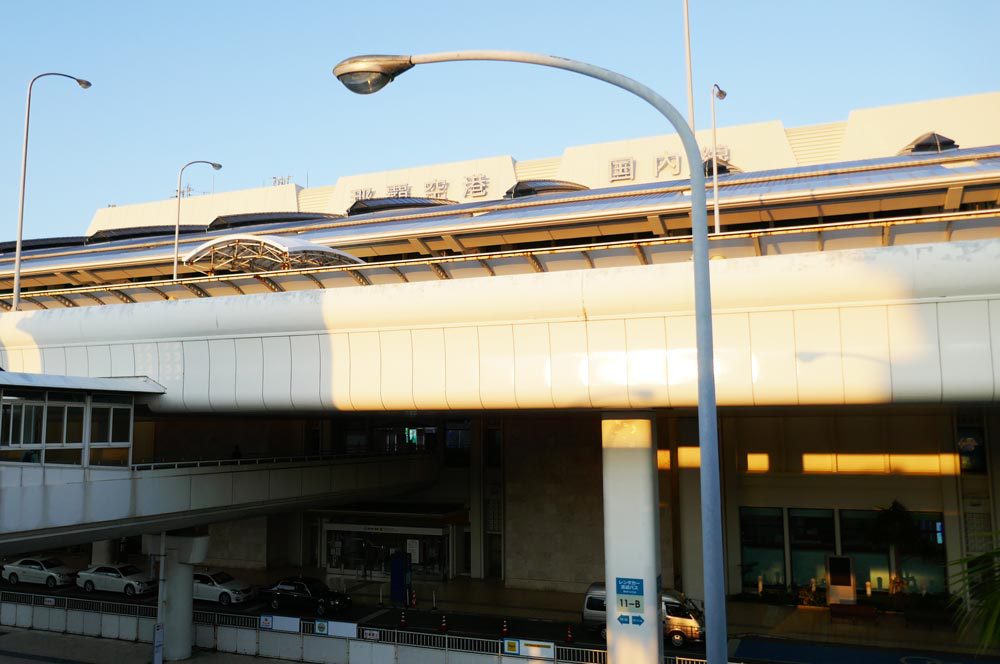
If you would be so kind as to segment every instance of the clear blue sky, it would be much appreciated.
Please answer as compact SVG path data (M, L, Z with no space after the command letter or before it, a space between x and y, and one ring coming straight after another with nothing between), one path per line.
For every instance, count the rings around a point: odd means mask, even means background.
M366 52L404 53L480 48L540 51L588 61L639 79L686 111L681 0L448 2L441 0L381 2L51 2L6 3L0 32L0 240L14 239L25 88L33 74L58 70L94 81L88 92L63 79L49 78L35 86L25 224L27 238L83 234L96 207L170 198L179 166L191 159L212 159L224 163L223 171L189 169L193 189L222 191L259 186L273 176L292 175L298 184L333 184L340 175L504 154L523 159L560 155L565 146L667 133L663 120L641 101L607 85L568 73L510 63L434 64L408 73L380 94L368 98L349 94L329 73L343 57ZM993 0L691 0L697 123L706 126L708 89L717 80L731 95L720 107L720 125L779 119L789 126L845 119L852 108L1000 90L1000 42L992 33L1000 22L1000 2Z

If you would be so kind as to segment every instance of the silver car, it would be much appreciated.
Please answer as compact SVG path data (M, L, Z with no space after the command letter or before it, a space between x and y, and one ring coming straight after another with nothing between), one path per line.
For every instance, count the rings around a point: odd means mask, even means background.
M254 596L253 588L248 584L237 579L223 571L210 571L206 572L195 572L193 576L193 598L199 600L217 602L224 606L235 603L246 601Z
M75 585L82 588L87 592L91 592L95 590L122 593L130 597L150 591L155 588L155 581L134 565L109 565L104 564L93 566L78 573Z
M0 572L0 576L12 586L22 582L29 583L45 584L48 588L54 588L60 585L71 585L76 572L57 558L24 558L13 563L5 564Z

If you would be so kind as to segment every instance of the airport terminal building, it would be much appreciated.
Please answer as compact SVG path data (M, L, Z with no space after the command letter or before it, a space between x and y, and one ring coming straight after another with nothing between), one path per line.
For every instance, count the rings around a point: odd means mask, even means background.
M22 266L22 311L10 311L14 243L0 244L0 387L0 547L8 553L189 527L208 534L207 561L227 567L315 567L334 578L385 578L390 553L409 552L416 578L439 581L464 575L512 587L580 592L604 575L604 524L602 477L602 417L631 412L654 423L663 583L700 598L702 581L689 169L676 135L568 148L560 157L525 161L506 156L341 177L335 184L305 188L292 184L182 198L179 279L172 279L175 199L99 209L81 237L28 240ZM948 593L949 563L996 546L1000 412L1000 92L855 111L844 121L790 129L777 121L719 129L721 231L710 238L728 593L824 586L828 555L851 556L859 592ZM911 531L904 537L888 525L902 513ZM708 165L712 157L709 132L698 133Z

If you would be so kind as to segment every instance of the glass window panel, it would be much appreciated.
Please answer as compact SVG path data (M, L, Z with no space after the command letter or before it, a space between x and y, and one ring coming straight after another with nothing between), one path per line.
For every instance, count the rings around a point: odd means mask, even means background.
M128 466L128 448L90 448L89 464L93 466Z
M48 392L48 402L82 403L85 401L85 393L67 392Z
M11 442L11 422L13 406L10 404L3 404L0 408L0 446L9 446Z
M889 550L882 537L878 533L878 512L874 510L840 510L841 530L841 542L843 554L852 558L854 566L856 581L859 591L863 590L866 582L870 582L873 591L889 591Z
M96 404L107 404L131 406L132 400L129 395L111 394L96 394L92 396L92 402Z
M791 552L792 584L798 586L809 586L814 578L818 586L825 586L826 556L835 553L835 530L832 510L814 509L789 509L789 535Z
M18 445L21 443L21 428L23 409L22 404L11 404L11 421L10 436L11 444Z
M90 441L93 443L108 443L110 440L110 427L111 409L106 407L92 407L91 412L91 426Z
M29 463L40 463L41 459L41 449L35 450L20 450L0 451L0 461L8 462Z
M81 465L81 456L82 450L78 448L74 449L47 449L45 452L45 464L51 464Z
M65 441L67 444L83 442L83 431L84 411L83 407L70 406L66 408L67 413L66 420L66 434Z
M130 442L131 409L121 408L113 408L112 414L111 442L120 443L126 443Z
M46 406L46 418L45 441L46 445L61 445L63 442L64 424L65 406L51 405Z
M912 514L918 533L913 542L901 548L899 576L904 580L904 592L942 594L947 591L947 579L948 573L945 546L943 517L942 513L922 512L913 512Z
M44 401L45 397L44 391L16 389L5 389L3 392L3 399L7 401L21 401L25 400Z
M748 592L757 592L758 577L762 577L763 582L766 586L785 585L784 534L783 517L781 508L760 508L740 507L740 528L743 589Z
M22 444L42 444L42 431L44 412L44 406L37 404L30 404L24 404L24 423L22 440Z

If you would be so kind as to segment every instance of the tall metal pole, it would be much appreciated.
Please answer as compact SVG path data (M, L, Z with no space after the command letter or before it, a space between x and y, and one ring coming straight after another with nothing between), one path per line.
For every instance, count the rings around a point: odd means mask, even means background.
M689 13L689 0L683 0L684 39L685 43L686 72L687 90L688 114L688 121L692 132L695 132L695 120L691 47Z
M715 234L720 234L720 228L719 201L718 189L717 140L716 109L716 100L718 85L716 84L712 86L711 95L712 146L712 171L713 193L713 207L714 229Z
M41 78L49 76L57 76L71 79L75 81L84 89L91 87L91 82L61 73L50 72L35 76L28 84L24 128L19 198L18 219L15 249L14 279L13 286L12 311L18 311L20 303L20 271L22 251L23 223L24 202L25 198L27 160L32 92L34 83Z
M154 627L154 644L153 664L162 664L165 635L164 623L167 597L166 596L166 531L160 533L159 562L159 569L156 623Z
M182 195L181 186L183 173L186 168L194 164L206 164L211 166L215 170L219 170L222 168L221 164L209 161L201 160L195 160L189 162L180 168L178 174L176 194L177 195L176 214L175 232L173 252L173 280L177 281L178 275L179 234L181 215L181 201Z
M674 106L647 86L622 75L596 66L560 57L521 52L476 50L408 56L360 56L343 61L333 71L351 89L347 79L353 75L376 74L368 81L377 84L369 87L350 80L361 92L374 92L414 65L430 63L481 60L515 62L545 66L574 72L609 83L636 95L656 108L677 130L689 162L692 208L692 229L697 351L699 444L701 456L700 482L706 624L706 647L708 664L726 664L728 655L720 474L714 365L705 176L700 152L694 133Z

